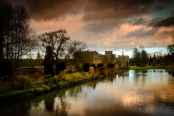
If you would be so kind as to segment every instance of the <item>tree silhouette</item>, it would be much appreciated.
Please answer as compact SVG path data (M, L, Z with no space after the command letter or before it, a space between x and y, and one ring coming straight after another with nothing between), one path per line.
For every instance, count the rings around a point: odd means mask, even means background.
M59 29L61 30L58 30L50 32L46 32L39 36L38 35L38 39L40 39L42 43L42 47L44 47L46 49L48 46L51 50L52 55L53 53L55 60L56 58L56 62L59 58L59 57L63 56L65 53L64 54L65 48L65 44L69 39L70 41L70 37L67 36L67 34L66 30Z

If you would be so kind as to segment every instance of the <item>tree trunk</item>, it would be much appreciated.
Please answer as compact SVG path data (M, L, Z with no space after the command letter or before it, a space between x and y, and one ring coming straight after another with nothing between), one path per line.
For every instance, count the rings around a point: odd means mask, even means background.
M3 36L4 35L0 34L0 61L2 61L4 59L3 54Z

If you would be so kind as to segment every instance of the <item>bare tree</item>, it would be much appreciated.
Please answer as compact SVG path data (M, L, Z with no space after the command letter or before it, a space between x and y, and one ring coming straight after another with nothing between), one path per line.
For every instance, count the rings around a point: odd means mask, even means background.
M38 39L40 39L42 43L42 48L43 46L46 50L47 47L50 47L52 51L52 53L56 59L56 62L59 58L59 57L63 56L65 53L65 44L69 39L70 41L70 37L67 36L67 31L65 30L59 29L61 30L58 30L50 32L46 32L39 36L38 35Z
M8 3L4 0L0 0L0 61L4 58L3 51L4 47L4 43L5 39L8 39L9 35L10 24L12 17L13 10L11 4Z
M67 50L67 54L66 54L65 58L72 59L70 58L74 58L75 51L76 52L80 52L87 48L87 46L85 42L79 41L74 40L74 41L69 42L66 46Z
M85 57L86 58L87 58L86 54L84 54L81 52L87 48L87 47L86 43L81 41L77 41L76 40L72 41L66 44L67 52L66 56L65 54L65 59L71 59L72 63L73 64L77 67L78 67L86 61Z
M10 19L7 15L8 22L6 22L6 31L4 32L3 39L3 54L6 59L20 59L25 55L27 55L30 51L34 49L37 44L36 42L35 35L35 31L30 27L29 22L30 21L29 18L30 18L29 14L26 9L24 5L19 5L8 11L11 12L7 14L10 14ZM5 17L5 16L3 17L4 19Z

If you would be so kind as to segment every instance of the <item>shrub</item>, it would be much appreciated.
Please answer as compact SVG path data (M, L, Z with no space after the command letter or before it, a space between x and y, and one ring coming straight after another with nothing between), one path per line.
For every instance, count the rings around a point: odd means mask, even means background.
M156 66L156 63L154 62L150 63L153 65L151 66Z
M140 64L139 67L145 67L147 65L143 64Z
M105 70L99 70L99 74L102 75L106 75L106 74Z
M108 68L114 68L114 64L112 63L108 63Z
M171 65L171 61L168 61L168 65Z
M6 76L11 77L13 74L12 62L8 60L3 60L5 61L0 62L0 80L1 78L1 77Z
M56 63L56 71L57 75L60 71L62 71L66 69L66 63L64 62L58 62L60 63Z
M44 68L44 75L46 75L51 74L53 77L53 65L51 61L47 61Z
M100 63L98 64L98 68L101 67L103 67L103 65L104 64Z
M31 79L30 81L29 77L21 75L21 76L18 77L18 83L19 89L25 89L30 87L31 85Z
M83 69L85 72L89 72L90 64L88 63L84 63L83 68Z

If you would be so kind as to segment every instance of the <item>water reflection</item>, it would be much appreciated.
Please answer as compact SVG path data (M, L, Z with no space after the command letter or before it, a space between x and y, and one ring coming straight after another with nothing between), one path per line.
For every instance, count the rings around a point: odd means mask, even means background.
M98 115L102 116L109 115L135 115L139 116L148 115L174 115L174 78L169 75L165 70L159 70L130 70L126 72L120 73L116 75L97 80L73 87L60 90L56 90L51 92L22 99L3 104L0 104L0 116L12 116L15 114L23 116L47 116L54 115L59 116L76 115L80 115L93 116Z

